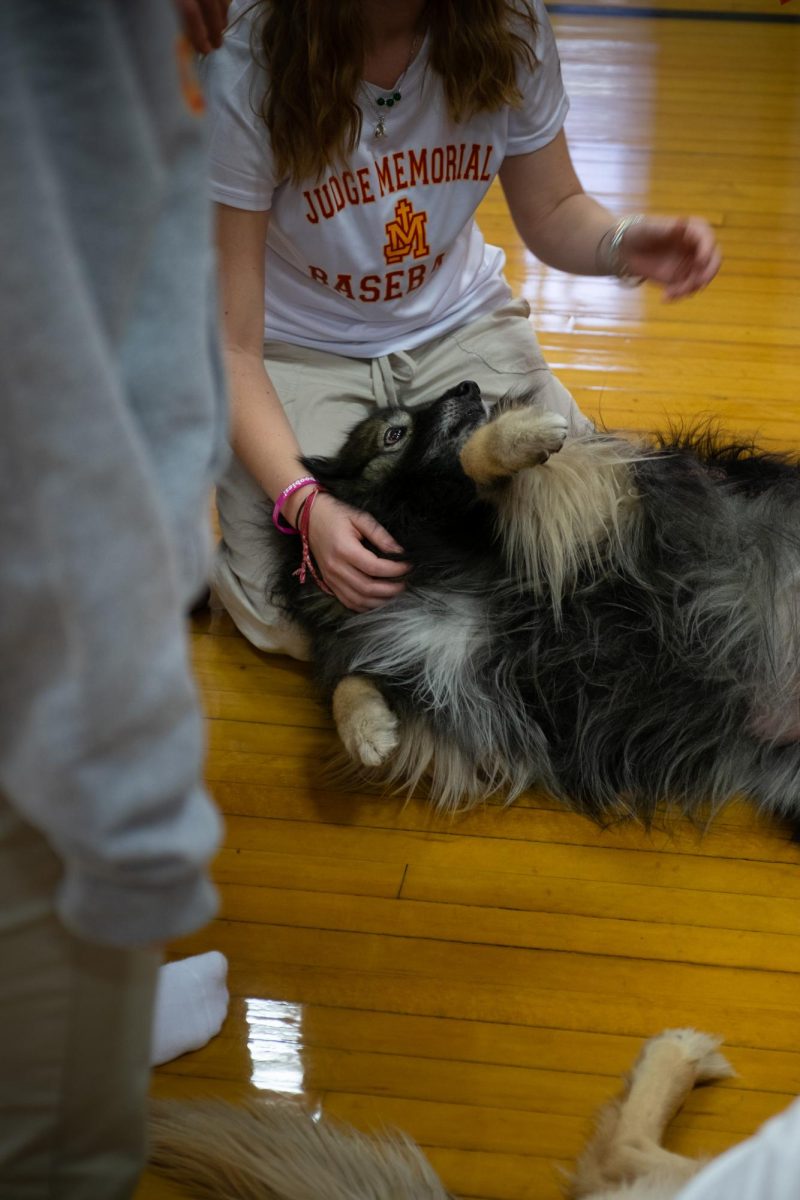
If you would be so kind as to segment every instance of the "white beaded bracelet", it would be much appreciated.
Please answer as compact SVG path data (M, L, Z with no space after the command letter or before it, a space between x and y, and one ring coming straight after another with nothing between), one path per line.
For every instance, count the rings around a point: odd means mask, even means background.
M641 223L647 218L642 214L632 214L623 218L611 229L605 232L598 243L596 255L598 266L602 273L614 276L627 286L640 286L644 281L644 277L635 275L628 269L622 256L621 245L626 232L633 226Z

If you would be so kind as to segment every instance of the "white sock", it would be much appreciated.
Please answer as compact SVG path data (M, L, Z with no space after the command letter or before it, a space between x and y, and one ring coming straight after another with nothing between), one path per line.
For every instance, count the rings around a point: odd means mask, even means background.
M226 984L227 960L218 950L161 965L159 970L156 994L151 1047L151 1066L158 1066L188 1052L199 1049L219 1032L227 1013L229 996Z

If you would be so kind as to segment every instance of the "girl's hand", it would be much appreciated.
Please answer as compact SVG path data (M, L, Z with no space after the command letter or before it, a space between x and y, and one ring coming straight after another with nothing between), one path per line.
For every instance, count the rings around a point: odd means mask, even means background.
M622 260L631 274L662 285L664 299L672 300L691 295L703 288L713 279L720 267L721 256L713 230L705 220L696 217L680 218L646 217L640 221L630 225L624 234L619 248Z
M362 543L364 538L381 551L394 554L403 553L402 549L379 523L368 514L347 506L323 491L316 498L309 525L309 542L319 573L343 605L356 612L365 612L379 607L400 593L405 588L404 577L410 569L410 563L379 558Z
M231 0L175 0L184 31L191 44L198 53L207 54L222 45L222 38L227 22L227 11Z

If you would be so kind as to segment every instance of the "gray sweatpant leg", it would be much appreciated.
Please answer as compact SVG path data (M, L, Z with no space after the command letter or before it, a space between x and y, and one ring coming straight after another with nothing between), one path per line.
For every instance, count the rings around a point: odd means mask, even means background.
M130 950L94 945L69 933L53 911L53 897L61 871L60 861L46 843L0 796L0 1153L0 1200L127 1200L134 1191L145 1157L144 1112L149 1079L151 1016L159 955L153 950Z
M145 1160L145 1106L157 953L152 947L202 926L216 906L206 867L219 838L219 822L203 786L203 723L188 663L184 611L205 577L207 498L224 443L223 399L217 374L204 128L182 94L175 7L166 0L26 0L0 5L0 238L5 302L0 329L0 1124L0 1200L125 1200L132 1195Z

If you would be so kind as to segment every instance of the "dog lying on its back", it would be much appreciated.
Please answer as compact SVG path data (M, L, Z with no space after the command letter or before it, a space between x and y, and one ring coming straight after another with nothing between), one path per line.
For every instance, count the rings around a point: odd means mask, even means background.
M601 433L567 440L564 420L512 396L489 417L475 384L465 382L419 410L382 410L357 425L336 457L306 460L306 465L335 497L370 512L401 543L414 566L404 593L379 610L355 616L330 596L295 579L296 549L280 539L285 561L276 594L291 616L310 633L317 673L350 756L365 767L382 769L387 780L410 787L429 775L432 800L441 808L458 809L500 790L509 800L534 784L601 822L627 812L648 821L661 801L677 801L688 811L743 793L769 812L800 817L800 467L795 460L725 440L710 429L640 444Z

